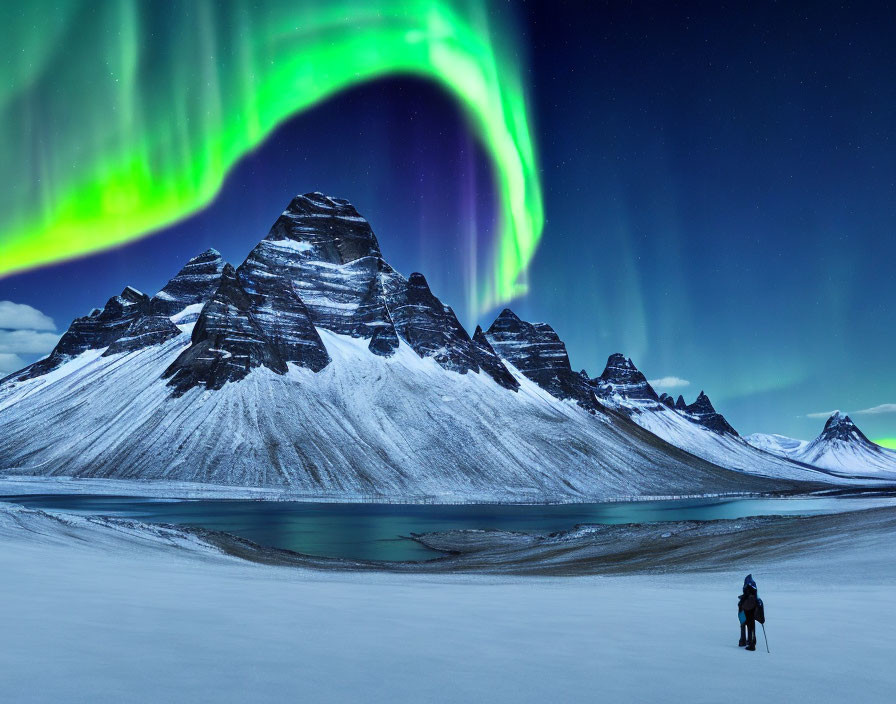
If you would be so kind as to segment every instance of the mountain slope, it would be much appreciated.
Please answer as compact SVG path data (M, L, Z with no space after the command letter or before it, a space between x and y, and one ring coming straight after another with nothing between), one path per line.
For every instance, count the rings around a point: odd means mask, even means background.
M370 226L347 201L314 193L296 197L239 268L224 263L213 249L193 258L153 299L130 288L87 317L76 320L49 357L0 382L0 471L8 474L202 482L228 485L278 487L294 495L347 499L437 497L441 500L568 500L789 489L794 483L762 479L722 468L671 445L600 402L589 379L571 370L565 346L549 324L525 322L506 309L485 332L478 328L472 339L417 272L406 279L386 263ZM704 406L686 408L695 423L706 422L715 411Z
M820 435L810 443L782 436L757 434L749 436L747 440L758 447L763 447L784 457L818 466L846 476L877 477L884 479L896 480L896 452L879 446L869 440L847 415L835 412L827 421Z
M618 353L609 357L605 370L600 377L589 380L602 404L627 415L633 421L669 443L715 464L746 473L769 477L784 477L798 480L843 483L848 480L806 465L798 460L769 453L746 442L715 409L707 395L702 390L693 404L687 405L682 397L672 406L669 395L658 396L631 360Z
M284 375L260 366L242 379L214 391L196 386L176 397L159 374L191 344L187 335L140 351L105 358L93 350L57 370L53 379L37 378L0 390L0 413L5 431L0 438L0 457L6 473L187 481L281 487L296 494L354 499L369 497L437 497L443 500L554 500L772 489L776 484L743 477L674 450L642 430L639 435L612 417L596 417L573 404L556 399L520 374L518 392L503 388L483 373L460 374L444 370L432 359L423 359L403 343L389 359L369 353L365 340L319 330L332 362L318 373L292 364Z

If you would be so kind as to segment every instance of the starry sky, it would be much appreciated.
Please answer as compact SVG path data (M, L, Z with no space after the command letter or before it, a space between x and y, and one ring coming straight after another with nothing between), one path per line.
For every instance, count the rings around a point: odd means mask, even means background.
M896 12L882 6L816 3L810 9L778 5L611 3L525 3L514 9L517 55L528 102L544 204L545 227L526 276L529 292L508 304L523 318L550 322L567 344L573 366L597 375L612 352L627 354L662 390L691 400L702 388L741 434L770 431L809 439L819 432L829 411L845 409L871 439L896 438L896 236L896 44ZM0 278L0 300L31 306L30 323L15 323L26 309L0 304L0 372L34 359L67 324L130 284L152 294L190 257L212 245L238 265L294 194L317 189L349 200L370 220L387 260L404 274L420 270L468 328L491 323L501 306L483 311L475 283L488 274L489 257L500 231L495 165L463 106L443 87L423 77L390 75L348 89L289 119L234 165L208 207L125 247Z

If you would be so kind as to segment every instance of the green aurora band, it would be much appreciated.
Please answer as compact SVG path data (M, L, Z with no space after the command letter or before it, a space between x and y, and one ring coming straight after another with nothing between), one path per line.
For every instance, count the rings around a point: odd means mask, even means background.
M512 21L481 1L385 0L313 2L306 0L203 2L36 2L0 4L5 41L0 46L4 79L0 84L0 137L5 185L0 196L0 276L127 243L197 211L213 200L230 168L286 118L361 82L396 74L422 76L437 82L460 102L493 164L499 227L488 280L478 282L478 306L484 311L526 291L525 273L540 238L544 219L535 153L517 52L506 37L514 35Z
M896 449L896 436L891 438L878 438L872 441L881 446L892 449Z

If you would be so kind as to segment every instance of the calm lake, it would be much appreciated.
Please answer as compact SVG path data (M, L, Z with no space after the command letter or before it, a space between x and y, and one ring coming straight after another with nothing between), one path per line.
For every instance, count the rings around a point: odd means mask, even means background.
M409 534L459 529L499 529L515 531L548 532L563 530L582 523L618 524L685 520L709 520L761 515L807 515L896 505L896 497L778 498L742 499L694 499L616 503L545 505L416 505L277 502L238 500L179 500L107 496L33 495L0 498L34 508L81 514L123 517L148 522L187 525L228 532L260 544L318 556L384 560L425 560L439 555L406 538Z

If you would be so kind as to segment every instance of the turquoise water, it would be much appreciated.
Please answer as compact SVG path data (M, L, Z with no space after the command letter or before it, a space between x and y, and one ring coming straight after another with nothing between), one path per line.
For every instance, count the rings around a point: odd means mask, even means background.
M717 499L694 499L640 502L549 505L416 505L273 502L234 500L176 500L106 496L32 495L0 498L35 508L89 515L124 517L147 522L187 525L228 532L260 544L318 556L382 560L425 560L439 555L406 538L409 534L458 529L499 529L515 531L548 532L564 530L582 523L616 524L684 520L708 520L777 514L806 515L896 505L896 497Z

